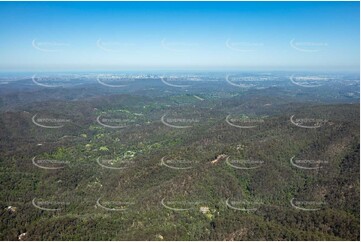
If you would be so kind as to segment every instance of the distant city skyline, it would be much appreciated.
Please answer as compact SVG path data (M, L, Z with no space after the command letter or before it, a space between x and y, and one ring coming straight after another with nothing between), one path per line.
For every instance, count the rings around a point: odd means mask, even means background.
M115 70L284 70L341 70L358 71L360 63L360 29L359 2L0 2L0 27L1 31L0 46L0 71Z

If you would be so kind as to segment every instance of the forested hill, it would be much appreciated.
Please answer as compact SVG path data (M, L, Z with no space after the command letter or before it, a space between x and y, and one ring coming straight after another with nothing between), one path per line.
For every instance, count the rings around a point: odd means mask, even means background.
M359 240L360 191L359 178L360 160L359 139L359 104L355 101L317 100L320 93L314 90L307 92L298 87L292 91L271 87L241 91L216 88L211 86L208 91L176 91L172 88L137 90L127 93L90 92L89 97L83 93L53 89L54 97L40 95L24 103L21 94L10 102L10 96L2 96L2 112L0 118L0 240L40 240Z

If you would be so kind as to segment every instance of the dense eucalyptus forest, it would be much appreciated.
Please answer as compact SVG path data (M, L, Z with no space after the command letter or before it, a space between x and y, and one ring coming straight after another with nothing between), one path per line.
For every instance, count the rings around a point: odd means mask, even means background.
M192 73L163 76L159 74L111 74L111 78L92 73L32 76L1 77L0 94L0 240L360 240L360 204L359 81L357 75L345 74L330 78L326 82L292 77L292 73L254 73Z

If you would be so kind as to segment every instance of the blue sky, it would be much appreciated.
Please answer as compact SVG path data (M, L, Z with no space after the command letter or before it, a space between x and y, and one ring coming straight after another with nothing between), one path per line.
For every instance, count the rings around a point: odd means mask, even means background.
M0 2L0 70L6 71L13 70L37 71L42 70L127 70L170 69L221 70L225 69L246 70L358 70L360 59L359 55L360 49L359 2L145 2L50 2Z

